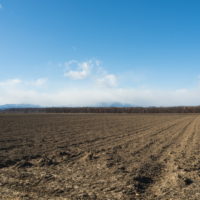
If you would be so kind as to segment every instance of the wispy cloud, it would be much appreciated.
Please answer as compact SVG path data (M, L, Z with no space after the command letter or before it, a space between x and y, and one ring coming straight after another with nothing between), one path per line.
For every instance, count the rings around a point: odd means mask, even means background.
M0 9L4 8L3 7L3 6L0 2Z
M93 65L93 61L89 60L90 61L79 62L75 60L72 60L67 62L66 61L65 65L67 69L65 73L64 72L64 76L75 80L85 79L86 78L89 76Z
M22 82L20 79L14 78L16 79L10 79L3 81L0 82L0 87L12 87L18 85Z
M0 81L0 87L1 89L5 89L12 90L14 87L15 89L20 87L21 88L29 88L30 90L30 87L37 88L43 86L47 83L48 79L46 78L40 78L33 80L23 80L16 78L12 78L14 79L3 80L5 81Z
M41 78L37 79L33 81L28 82L28 84L32 85L33 86L39 87L43 86L47 83L48 79L46 78Z
M112 74L106 74L106 75L102 77L97 79L96 82L99 86L108 87L116 87L117 85L117 79L116 75Z

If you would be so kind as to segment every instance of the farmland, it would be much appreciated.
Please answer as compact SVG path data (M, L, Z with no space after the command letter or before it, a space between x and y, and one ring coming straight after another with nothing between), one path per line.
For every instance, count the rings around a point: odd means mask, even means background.
M64 199L75 200L82 199L93 200L97 199L102 200L106 199L115 200L148 199L167 200L171 199L176 200L200 199L200 114L125 114L121 113L109 114L108 113L90 114L79 113L73 114L44 114L0 114L0 195L1 199L9 200L18 199Z

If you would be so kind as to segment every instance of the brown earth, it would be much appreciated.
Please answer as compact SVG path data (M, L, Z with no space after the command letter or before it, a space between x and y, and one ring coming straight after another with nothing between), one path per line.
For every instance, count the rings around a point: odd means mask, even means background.
M0 117L0 199L4 200L17 199L57 200L61 199L78 200L99 200L140 200L144 199L151 200L200 200L200 115L196 114L2 114Z

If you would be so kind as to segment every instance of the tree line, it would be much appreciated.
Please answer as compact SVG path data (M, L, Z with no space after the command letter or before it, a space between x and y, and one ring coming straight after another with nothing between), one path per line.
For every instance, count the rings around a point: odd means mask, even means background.
M0 111L6 113L200 113L200 106L178 106L176 107L58 107L38 108L13 108L5 110Z

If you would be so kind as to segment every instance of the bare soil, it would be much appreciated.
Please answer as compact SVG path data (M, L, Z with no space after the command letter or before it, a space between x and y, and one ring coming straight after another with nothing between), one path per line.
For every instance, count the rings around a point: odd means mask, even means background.
M143 200L200 200L200 115L196 114L0 114L0 199L5 200L24 200L28 199L47 200L60 200L64 199L68 200Z

